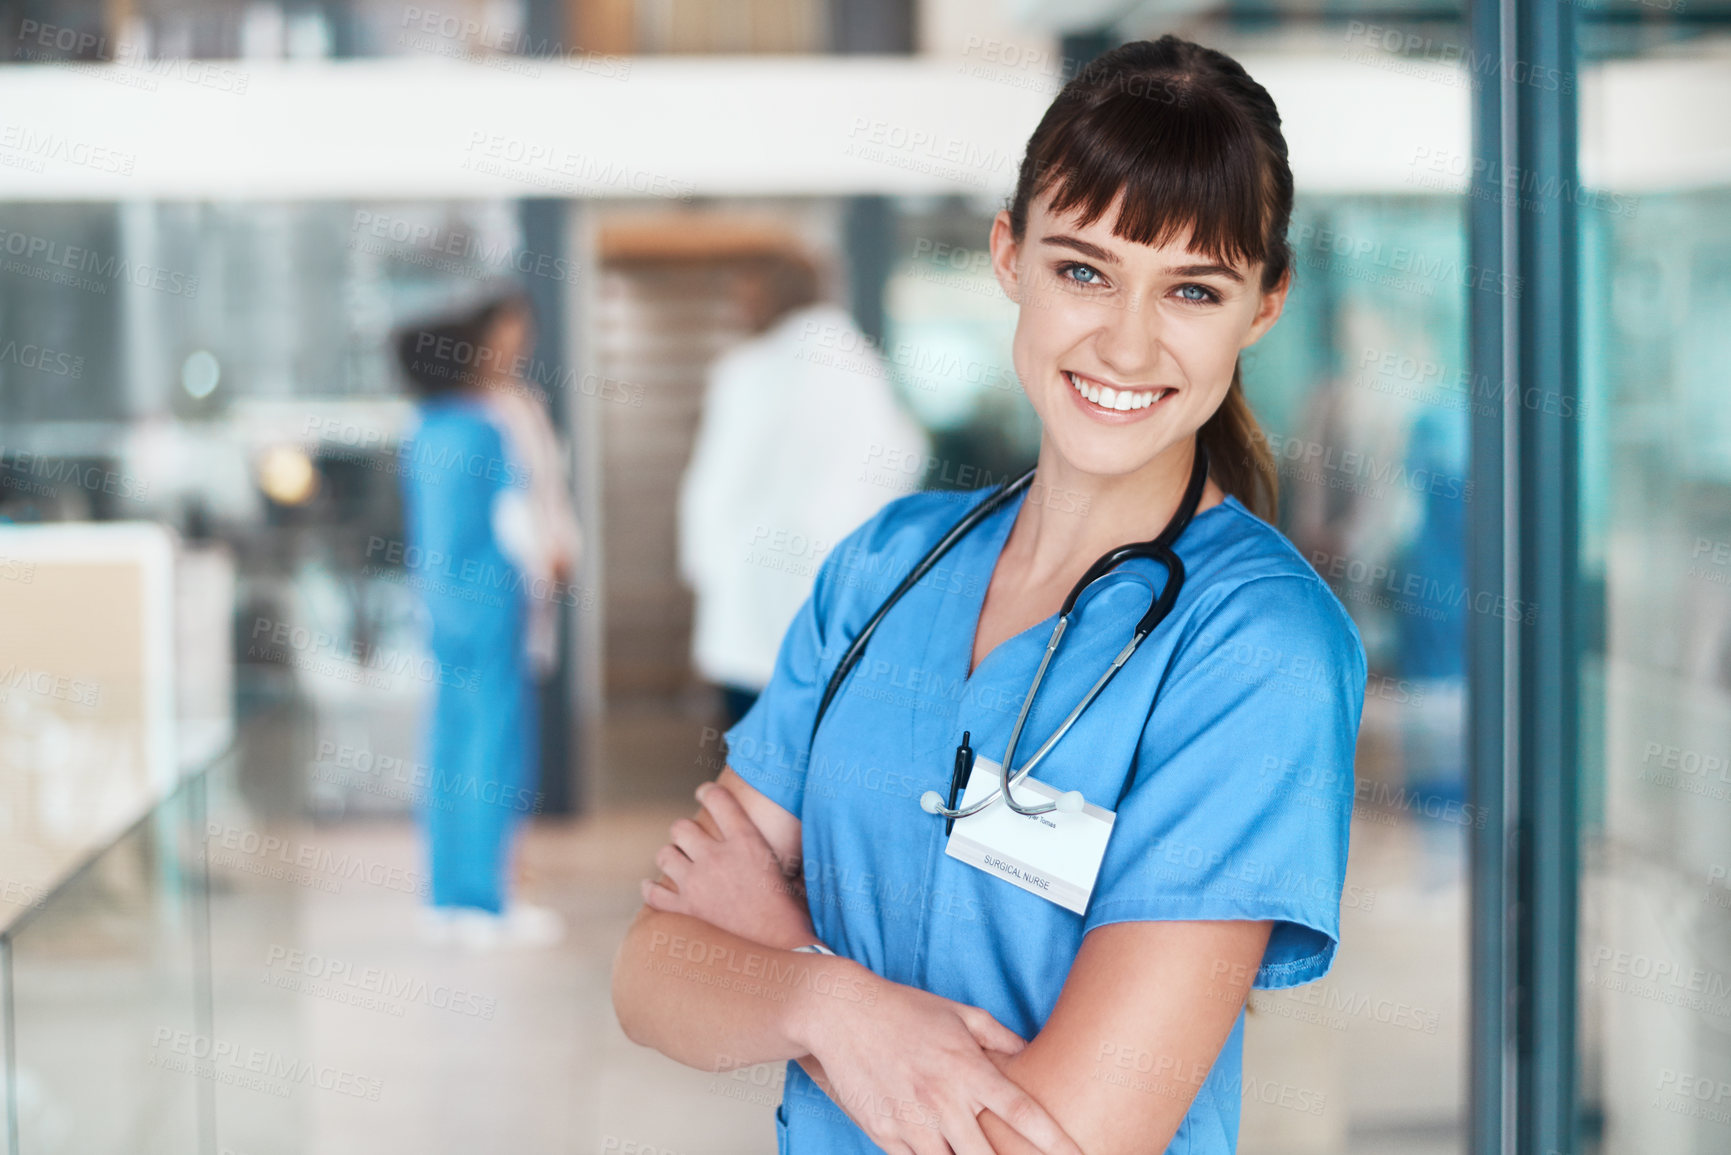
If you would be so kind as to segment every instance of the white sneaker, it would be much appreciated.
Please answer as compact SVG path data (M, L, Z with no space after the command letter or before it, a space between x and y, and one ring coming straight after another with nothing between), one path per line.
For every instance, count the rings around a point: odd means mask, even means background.
M504 917L506 935L512 944L524 946L551 946L563 940L566 928L563 917L557 912L549 908L525 903L517 903L507 907Z
M421 906L417 911L416 923L417 935L422 941L431 945L442 945L453 942L460 907Z
M523 947L529 948L551 946L564 938L564 921L558 913L547 908L525 904L513 904L500 914L474 909L463 910L455 919L454 938L471 950L486 951L500 948Z

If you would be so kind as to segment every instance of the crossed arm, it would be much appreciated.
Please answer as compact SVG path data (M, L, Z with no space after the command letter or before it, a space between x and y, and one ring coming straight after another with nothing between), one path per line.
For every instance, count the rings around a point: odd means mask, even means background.
M1100 1155L1163 1150L1174 1134L1236 1021L1272 929L1268 921L1125 922L1098 927L1086 935L1053 1011L1037 1035L1025 1043L982 1010L883 979L851 960L794 953L792 948L815 940L799 882L800 822L728 769L702 791L698 818L674 823L673 841L656 856L663 877L645 885L645 903L614 961L613 1004L628 1036L688 1065L710 1070L794 1058L882 1148L925 1155L1026 1155L1031 1152Z

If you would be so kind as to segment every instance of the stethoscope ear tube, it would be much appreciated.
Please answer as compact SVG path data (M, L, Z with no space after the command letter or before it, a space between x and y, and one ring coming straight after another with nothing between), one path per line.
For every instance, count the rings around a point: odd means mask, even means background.
M1153 556L1167 568L1168 578L1161 592L1140 620L1136 629L1137 638L1145 637L1153 631L1172 609L1182 588L1186 574L1183 564L1173 549L1161 546L1157 548Z
M964 536L1032 482L1036 469L1031 467L1020 476L1007 482L967 514L940 539L892 591L851 642L828 681L816 711L808 743L814 741L819 725L847 676L863 655L867 642L890 609Z
M1163 531L1154 540L1121 546L1098 559L1065 596L1054 631L1019 712L1002 762L999 788L969 807L955 808L956 777L952 775L952 791L948 806L936 791L926 791L919 800L923 810L946 817L946 832L957 818L969 816L1002 796L1010 808L1024 816L1081 809L1081 795L1067 790L1058 800L1029 808L1018 803L1011 792L1013 783L1025 777L1076 721L1142 642L1173 609L1184 585L1185 569L1173 546L1194 515L1206 480L1208 465L1206 449L1197 438L1192 472L1180 505ZM1138 623L1128 643L1056 731L1023 767L1012 769L1014 753L1038 689L1068 625L1077 600L1092 583L1135 556L1157 561L1167 570L1167 581ZM977 505L941 538L890 593L846 649L825 686L812 724L811 741L841 686L862 656L869 639L888 612L961 538L1032 482L1035 470L1031 468ZM1120 806L1134 779L1134 765L1117 800ZM963 756L958 748L958 771Z

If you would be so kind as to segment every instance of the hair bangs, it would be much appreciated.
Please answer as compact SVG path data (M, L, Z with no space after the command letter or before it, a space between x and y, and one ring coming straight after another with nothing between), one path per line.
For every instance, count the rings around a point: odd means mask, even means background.
M1188 248L1224 265L1264 261L1266 210L1261 200L1263 165L1246 144L1255 138L1230 102L1202 99L1191 88L1181 88L1152 110L1148 92L1115 91L1079 110L1065 132L1054 134L1055 152L1041 160L1044 176L1035 186L1037 193L1052 192L1050 211L1056 214L1074 213L1083 227L1101 218L1122 195L1112 234L1131 242L1158 247L1175 241L1189 228Z

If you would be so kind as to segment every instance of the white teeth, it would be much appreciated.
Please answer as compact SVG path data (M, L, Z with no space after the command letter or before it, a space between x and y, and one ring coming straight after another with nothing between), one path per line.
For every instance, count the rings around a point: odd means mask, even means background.
M1074 374L1065 371L1066 380L1083 396L1100 407L1118 411L1130 411L1148 407L1167 395L1171 389L1148 391L1117 390L1077 378Z

